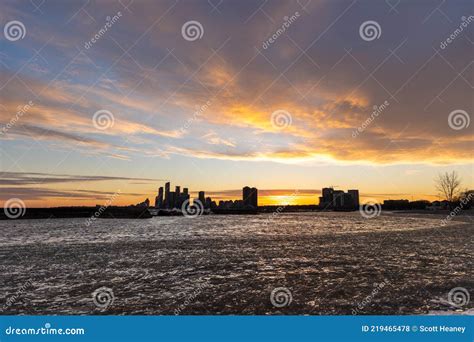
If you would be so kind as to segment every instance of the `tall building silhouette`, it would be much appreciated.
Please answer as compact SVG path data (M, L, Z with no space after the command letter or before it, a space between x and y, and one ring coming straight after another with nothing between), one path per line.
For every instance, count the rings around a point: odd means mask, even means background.
M246 207L252 207L257 208L258 206L258 191L256 187L251 188L247 186L246 186L242 189L243 205Z
M166 182L165 185L165 201L164 199L165 204L165 208L170 208L170 182Z
M168 207L171 208L171 209L176 207L176 193L170 191L169 194L169 202Z
M155 207L157 208L161 208L163 205L163 187L160 187L158 191L158 194L155 199Z
M173 205L175 207L180 207L181 201L181 197L180 186L176 186L175 189L175 199Z

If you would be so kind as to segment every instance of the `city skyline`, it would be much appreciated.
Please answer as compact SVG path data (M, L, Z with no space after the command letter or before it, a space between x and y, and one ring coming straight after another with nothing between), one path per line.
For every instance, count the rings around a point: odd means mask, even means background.
M401 2L396 11L385 1L368 6L358 1L317 2L279 1L262 3L227 1L215 6L208 2L110 3L43 3L39 12L32 2L5 1L2 5L0 69L0 205L12 198L20 198L30 207L102 204L120 188L117 205L136 203L154 194L156 181L171 180L192 189L203 189L217 200L237 199L243 183L257 186L261 204L313 204L321 188L333 184L342 189L360 189L360 202L386 199L437 200L434 180L439 173L457 171L466 189L474 189L474 126L470 121L474 109L472 101L472 8L470 1L416 6ZM6 24L18 22L22 36L8 37ZM197 21L198 38L186 36L186 26ZM379 35L367 38L363 28L369 22Z
M4 182L16 181L19 185L38 184L36 183L54 184L57 189L56 191L38 191L38 199L28 200L28 196L36 196L35 191L25 187L25 192L15 193L30 207L82 206L102 204L113 197L115 205L130 205L148 198L151 204L155 204L156 188L156 180L150 179L132 179L125 177L57 175L53 177L43 174L27 174L23 177L14 178L12 174L6 173L0 173L5 176ZM332 187L336 190L344 188L354 188L358 186L335 186L329 183L316 188L261 189L258 185L258 197L259 205L311 205L318 204L323 194L322 188ZM433 192L429 194L399 193L386 194L380 193L359 192L360 204L371 202L377 202L381 203L385 200L392 200L407 199L411 201L422 200L434 201L442 200L442 196L435 191L433 182ZM198 186L194 189L188 186L181 189L188 194L188 198L199 198L199 192L203 192L217 202L221 201L238 200L242 195L242 188L223 190L194 190L203 188ZM116 182L117 187L109 191L93 191L89 192L81 189L68 189L69 193L62 193L57 184L71 185L82 182L89 184L100 183L103 179L110 183ZM143 182L150 190L142 192L136 192L137 182ZM12 197L7 193L1 193L0 202ZM462 190L469 190L473 189L463 184ZM165 184L175 182L160 180ZM83 196L82 192L88 192L87 196ZM58 197L58 202L53 200ZM342 184L337 181L333 183Z

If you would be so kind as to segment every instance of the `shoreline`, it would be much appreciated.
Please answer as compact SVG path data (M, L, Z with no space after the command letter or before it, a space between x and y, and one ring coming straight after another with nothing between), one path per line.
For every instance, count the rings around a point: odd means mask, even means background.
M157 216L183 216L182 211L171 210L167 213L162 209L155 209L152 207L140 207L128 206L124 207L110 206L97 206L93 207L59 207L37 208L29 208L23 211L22 215L13 217L8 216L5 211L0 212L0 220L52 219L61 218L101 218L105 219L116 218L132 219L135 218L151 218ZM206 215L247 215L291 213L323 213L327 212L336 213L341 213L356 212L359 210L326 210L313 206L263 206L255 210L244 210L216 209L215 211L203 212ZM414 210L381 210L382 215L422 215L426 217L441 216L449 219L451 211L447 210ZM462 211L449 220L474 217L474 208ZM151 213L157 211L156 215Z

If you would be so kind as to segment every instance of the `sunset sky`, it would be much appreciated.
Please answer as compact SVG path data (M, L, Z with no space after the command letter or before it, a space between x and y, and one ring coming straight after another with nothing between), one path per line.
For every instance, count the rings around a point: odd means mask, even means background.
M120 189L121 194L114 204L128 204L154 198L156 189L166 181L195 191L204 190L215 199L240 198L243 185L256 186L260 191L259 204L317 204L320 188L332 185L341 189L360 189L362 199L437 199L433 179L441 172L456 170L462 179L464 188L474 189L474 122L469 124L474 108L474 22L472 1L344 1L246 1L229 0L217 1L17 1L0 1L0 203L17 196L29 206L99 205ZM8 40L4 29L12 20L23 23L24 38ZM379 25L378 39L364 39L360 26L370 20ZM193 20L203 28L196 40L185 35L182 26ZM464 113L462 127L454 127L448 116L454 111ZM114 123L104 128L94 115L99 111ZM365 125L375 108L385 107ZM443 45L460 25L464 29ZM108 22L107 32L97 34Z

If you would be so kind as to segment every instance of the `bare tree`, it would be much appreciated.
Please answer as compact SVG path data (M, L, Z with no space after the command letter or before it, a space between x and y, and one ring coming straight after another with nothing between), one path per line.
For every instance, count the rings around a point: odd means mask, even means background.
M437 179L435 180L436 188L439 192L441 197L442 197L449 202L452 203L460 193L461 185L461 181L456 171L452 171L451 173L447 172L443 174L439 174Z

